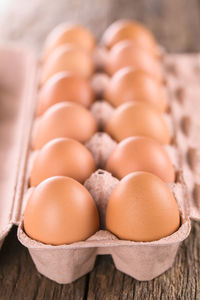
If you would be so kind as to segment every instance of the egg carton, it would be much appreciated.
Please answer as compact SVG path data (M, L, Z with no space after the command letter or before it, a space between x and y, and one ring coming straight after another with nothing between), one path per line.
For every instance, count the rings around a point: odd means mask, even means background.
M2 174L0 191L1 195L0 210L1 215L0 222L0 232L1 244L14 223L18 226L18 238L23 245L27 247L39 272L49 278L59 283L69 283L91 271L95 263L96 255L111 254L117 269L139 280L150 280L161 274L172 266L180 243L190 234L190 217L200 221L200 209L198 209L199 197L199 183L198 172L199 168L198 133L198 117L194 118L198 104L197 99L200 92L198 85L198 72L199 56L191 55L165 55L165 63L167 91L170 97L171 108L168 118L173 128L173 144L167 149L177 170L176 183L169 185L175 195L180 209L182 222L179 230L169 236L153 242L137 242L120 240L111 233L105 230L105 209L108 198L118 180L109 173L102 169L98 170L89 177L84 184L94 197L100 214L101 228L98 232L85 241L75 243L68 245L53 246L40 243L29 238L23 230L23 213L30 190L27 185L30 172L31 160L30 142L36 102L37 84L37 73L38 67L34 55L28 50L21 48L0 47L0 54L1 65L0 74L0 80L2 111L12 112L14 117L4 120L1 129L2 144L1 161ZM86 145L93 154L96 161L103 169L106 159L117 144L106 133L96 133ZM111 107L105 102L95 103L91 109L92 113L97 116L99 124L104 124L112 111ZM187 63L186 72L182 65Z

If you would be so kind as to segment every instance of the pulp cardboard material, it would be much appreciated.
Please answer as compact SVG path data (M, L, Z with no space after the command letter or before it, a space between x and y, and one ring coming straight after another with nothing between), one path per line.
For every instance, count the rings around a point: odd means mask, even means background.
M0 62L1 66L0 71L0 91L1 95L0 100L0 120L1 118L0 135L1 144L0 151L1 170L0 181L0 240L2 241L12 226L12 224L16 222L16 214L21 211L16 207L18 203L16 200L18 181L21 178L19 172L20 167L23 163L26 156L27 148L27 139L29 139L27 134L32 123L32 117L29 110L33 104L33 98L35 85L36 63L33 54L23 48L18 47L14 48L7 46L0 46ZM28 122L25 122L24 115L28 115Z
M197 86L199 73L196 65L200 65L199 56L169 55L165 54L166 90L170 99L170 120L174 131L173 144L167 148L177 171L177 179L175 184L169 185L178 201L182 221L179 230L170 236L153 242L137 242L121 240L109 232L105 230L105 212L107 200L118 180L104 170L98 170L86 180L85 185L94 197L100 214L101 230L85 241L67 245L55 246L42 244L29 238L23 230L23 212L30 190L27 185L30 172L31 158L34 154L30 150L30 143L36 98L37 78L37 66L35 58L29 52L22 49L5 48L0 50L1 67L0 72L1 91L7 91L1 101L3 106L2 112L12 112L13 116L9 120L5 119L1 133L3 150L1 154L2 168L1 188L0 217L0 237L2 241L13 224L19 224L18 231L18 237L21 243L27 247L39 272L47 277L52 279L59 283L70 283L93 269L96 255L111 254L117 269L139 280L149 280L159 275L172 266L179 244L190 234L190 216L198 220L200 219L200 211L197 206L198 198L197 188L199 183L199 159L197 138L200 126L196 111L199 106L197 100L200 90ZM108 135L99 132L86 144L101 168L105 166L106 161L116 144ZM107 103L103 102L94 105L91 109L102 129L112 109ZM187 93L192 96L188 99Z

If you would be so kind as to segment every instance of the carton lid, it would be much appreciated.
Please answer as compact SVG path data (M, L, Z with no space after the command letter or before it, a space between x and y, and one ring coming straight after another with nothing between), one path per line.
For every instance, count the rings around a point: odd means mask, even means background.
M28 145L28 141L24 141L29 138L23 129L26 127L26 130L31 127L31 116L30 109L33 109L34 93L33 89L35 85L35 79L36 61L34 55L29 50L22 47L0 46L0 91L1 95L0 102L1 107L0 112L0 137L1 141L0 154L0 206L0 239L3 239L10 229L13 223L17 222L20 209L18 183L21 176L19 172L25 161L25 152L24 145ZM25 115L27 118L21 117Z

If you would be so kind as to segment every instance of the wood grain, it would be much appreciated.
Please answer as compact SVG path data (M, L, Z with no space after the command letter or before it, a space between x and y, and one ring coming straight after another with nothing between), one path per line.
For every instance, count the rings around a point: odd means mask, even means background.
M193 222L192 232L187 240L183 242L179 249L174 265L172 268L154 280L147 282L140 282L116 270L110 256L104 257L99 257L94 271L90 273L89 287L88 294L88 299L139 299L196 299L200 299L200 273L199 262L200 254L199 256L200 244L200 226L197 222Z
M200 269L199 265L200 259L200 223L193 222L192 230L188 239L184 241L180 247L173 267L169 270L154 280L147 282L140 282L122 273L116 269L110 256L98 256L94 270L89 274L68 285L60 285L46 278L38 273L34 266L27 249L22 246L18 241L16 237L16 227L11 231L6 240L0 253L0 299L6 300L15 299L46 299L50 300L57 299L114 299L153 299L200 299Z
M2 300L17 299L15 300L26 299L70 299L84 299L85 293L85 288L87 284L88 275L81 278L75 282L69 285L60 285L46 278L38 273L33 263L29 254L28 250L19 243L16 236L16 228L13 228L3 245L2 249L0 253L0 299Z
M110 256L98 257L93 271L70 285L59 285L40 275L36 270L28 252L16 239L16 227L12 230L6 239L0 254L0 300L41 299L47 300L56 299L133 299L200 299L200 224L193 222L192 231L188 239L181 244L173 267L161 276L149 282L139 282L128 276L116 270ZM155 0L128 1L118 0L76 0L70 1L36 0L32 1L18 0L5 1L4 7L0 6L0 34L2 42L21 42L27 44L36 51L40 51L46 35L54 26L63 21L72 21L81 23L89 27L99 39L107 26L116 19L123 18L133 18L143 22L153 31L159 41L168 51L175 52L200 51L200 45L199 31L200 25L200 2L196 0L165 0L161 1Z

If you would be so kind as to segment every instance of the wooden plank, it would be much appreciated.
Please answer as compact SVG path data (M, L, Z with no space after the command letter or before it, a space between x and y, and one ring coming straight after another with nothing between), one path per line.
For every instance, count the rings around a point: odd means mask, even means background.
M84 299L85 293L85 287L87 284L88 279L88 275L81 278L71 284L65 285L61 285L54 282L46 278L38 273L32 261L27 249L21 245L17 239L16 234L16 228L13 228L3 245L2 249L0 252L0 300L9 300L13 299L16 300L25 299L29 300L34 299L49 299L47 300L56 299L75 299L79 300Z
M200 224L197 222L193 222L192 232L190 236L180 247L173 267L169 270L154 280L147 282L139 282L115 269L115 267L110 256L99 256L94 269L90 274L85 276L71 284L65 285L60 285L46 278L38 273L35 268L28 252L17 240L16 235L16 229L13 229L7 238L0 253L0 298L5 300L10 299L65 299L120 299L200 299L200 270L199 266L200 258Z
M114 300L121 299L127 300L138 299L153 299L200 299L200 268L199 264L200 260L200 224L196 222L193 222L192 231L188 239L181 244L173 267L169 270L152 281L146 282L140 282L116 270L110 256L103 257L99 257L94 270L90 273L90 277L88 293L88 299L92 300L95 299L110 299Z

